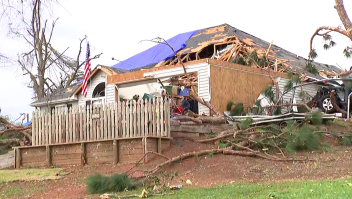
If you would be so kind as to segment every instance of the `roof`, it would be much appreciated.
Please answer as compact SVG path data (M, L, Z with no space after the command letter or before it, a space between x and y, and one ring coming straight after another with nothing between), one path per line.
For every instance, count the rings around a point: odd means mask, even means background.
M77 99L70 99L72 96L78 94L81 88L82 82L83 81L79 81L69 86L69 87L57 90L57 91L49 96L39 99L31 103L31 106L39 106L44 105L48 103L53 103L56 101L57 103L61 102L65 100L70 101L77 101ZM92 70L91 74L89 78L95 77L94 76L98 70L105 72L108 76L112 75L121 74L127 72L126 70L116 68L112 68L107 66L97 65L93 71Z
M226 38L233 36L237 37L244 42L254 46L257 46L264 49L268 49L270 43L236 28L226 24L221 25L207 28L200 30L189 39L186 42L186 46L177 53L180 54L185 55L189 53L195 53L204 48L210 44L218 43L223 41ZM312 74L305 70L306 63L306 59L293 53L286 50L274 44L273 44L271 48L272 51L276 52L276 56L281 59L292 60L294 61L289 63L292 67L292 70L298 73L303 73L312 78L318 79L322 79L322 76ZM314 62L314 64L318 70L325 70L332 71L330 70L339 71L341 70L338 67L331 65ZM157 64L150 64L138 69L154 68ZM211 58L209 57L200 57L203 58ZM162 60L164 61L168 59Z
M160 43L146 50L127 59L112 66L112 68L118 68L126 70L131 70L140 68L148 65L155 64L170 58L174 56L174 54L173 49L176 53L177 52L182 49L186 46L186 41L190 39L193 35L197 33L199 31L195 30L197 31L193 31L179 34L167 40L167 44L169 44L172 48L172 49L165 43Z
M66 88L60 89L55 92L49 96L47 96L43 98L41 98L31 103L31 106L34 106L43 104L53 101L65 99L69 99L76 90L81 84L82 83L75 83L70 86Z

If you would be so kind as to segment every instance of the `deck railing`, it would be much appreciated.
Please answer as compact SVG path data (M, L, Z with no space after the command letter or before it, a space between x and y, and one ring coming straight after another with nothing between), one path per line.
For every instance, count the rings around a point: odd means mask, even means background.
M103 105L97 105L75 108L56 109L51 112L39 111L33 112L32 125L32 146L64 143L81 142L86 141L115 139L120 138L129 138L150 136L151 137L170 137L170 99L166 98L156 98L147 100L131 100L124 102Z

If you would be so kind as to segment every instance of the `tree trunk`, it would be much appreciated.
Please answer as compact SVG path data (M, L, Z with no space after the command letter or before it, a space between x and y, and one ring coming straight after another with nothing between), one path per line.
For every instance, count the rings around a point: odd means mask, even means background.
M343 24L347 32L349 38L352 40L352 24L350 20L344 7L343 0L335 0L335 4L336 3L334 7L336 9L341 21Z

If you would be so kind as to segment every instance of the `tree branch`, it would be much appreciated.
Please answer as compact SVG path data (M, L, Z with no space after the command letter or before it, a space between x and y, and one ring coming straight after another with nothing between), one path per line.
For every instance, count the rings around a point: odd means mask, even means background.
M338 27L322 26L323 27L319 27L312 36L310 42L310 52L312 52L313 48L312 49L313 39L314 41L315 36L319 35L319 31L323 30L327 30L337 32L349 38L350 38L346 31Z

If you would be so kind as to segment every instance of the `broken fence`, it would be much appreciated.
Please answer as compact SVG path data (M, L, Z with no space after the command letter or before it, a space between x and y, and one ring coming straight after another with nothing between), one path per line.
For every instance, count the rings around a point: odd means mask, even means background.
M170 137L170 100L167 98L155 98L147 100L131 100L124 102L109 104L104 106L100 105L87 106L87 108L82 107L78 108L64 109L60 110L56 109L52 113L44 111L39 111L33 112L32 127L32 146L65 143L69 143L85 141L106 140L119 138L154 137Z

